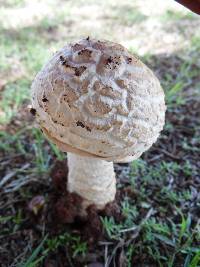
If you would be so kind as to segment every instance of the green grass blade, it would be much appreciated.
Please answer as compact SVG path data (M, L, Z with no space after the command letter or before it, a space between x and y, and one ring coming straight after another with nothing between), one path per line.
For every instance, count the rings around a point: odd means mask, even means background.
M29 257L25 263L21 263L18 265L16 266L19 267L33 267L36 263L33 265L34 261L38 255L41 251L44 244L48 236L48 234L47 234L42 241L38 246L33 252L31 256Z
M200 249L193 258L189 266L190 267L198 267L200 263Z
M162 235L158 234L154 234L155 237L166 244L171 246L173 247L177 246L176 245L173 241L166 237Z

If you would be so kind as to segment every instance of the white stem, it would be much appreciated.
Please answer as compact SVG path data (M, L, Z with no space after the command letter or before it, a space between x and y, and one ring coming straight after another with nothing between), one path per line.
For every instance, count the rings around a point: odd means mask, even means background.
M114 200L116 192L116 182L113 164L112 162L109 162L99 159L79 156L75 154L68 153L68 166L69 170L68 177L68 188L69 192L74 192L81 196L84 200L83 204L84 208L94 203L98 209L103 209L106 204Z

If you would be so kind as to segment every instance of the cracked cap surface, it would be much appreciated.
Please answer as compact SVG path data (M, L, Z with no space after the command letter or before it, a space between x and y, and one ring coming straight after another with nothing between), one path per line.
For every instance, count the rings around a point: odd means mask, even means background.
M164 98L164 93L158 80L149 68L145 65L136 57L129 53L127 49L120 45L109 41L102 41L88 38L65 46L52 57L37 75L34 80L32 86L32 106L35 111L36 119L45 135L63 151L76 153L85 156L97 157L105 160L109 160L117 162L127 162L136 159L156 141L164 124L166 108Z

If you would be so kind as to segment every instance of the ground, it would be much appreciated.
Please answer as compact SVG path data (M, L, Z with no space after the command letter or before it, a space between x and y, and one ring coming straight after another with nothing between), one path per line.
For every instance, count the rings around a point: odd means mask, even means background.
M48 0L37 1L21 0L0 1L0 139L0 266L31 267L35 266L54 267L77 267L81 266L96 267L109 266L132 267L196 267L200 266L200 158L200 121L200 18L171 0L162 1L158 0L147 1L85 0L54 1ZM30 85L35 75L44 63L55 51L66 43L87 36L107 39L123 44L132 52L137 54L149 67L153 69L160 80L166 94L167 110L165 127L157 143L139 159L129 164L116 164L118 191L115 202L99 213L92 206L88 211L89 217L84 220L77 217L73 208L81 202L80 197L66 192L67 168L66 154L60 152L53 144L49 143L35 126L34 117L27 111L30 100Z

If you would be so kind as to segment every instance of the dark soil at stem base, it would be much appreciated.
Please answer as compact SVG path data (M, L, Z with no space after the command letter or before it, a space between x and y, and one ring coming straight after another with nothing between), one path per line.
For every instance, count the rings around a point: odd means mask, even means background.
M51 217L52 223L51 227L55 227L55 222L54 224L53 218L57 218L57 222L56 227L61 227L66 224L70 224L70 226L82 232L82 236L92 245L102 237L103 231L101 223L100 216L111 216L118 222L123 219L118 202L120 203L120 195L121 194L117 193L116 200L112 202L107 204L103 210L99 210L93 205L89 206L86 211L87 215L85 216L80 216L83 202L83 198L77 194L68 192L67 187L67 176L68 174L67 161L57 161L52 169L50 176L51 176L53 186L53 190L48 205L47 210L51 212L47 215Z
M87 214L84 218L80 216L82 206L83 198L75 193L71 193L67 191L67 177L68 173L67 162L66 160L63 161L56 161L54 166L51 171L50 176L52 180L52 189L49 201L45 209L45 214L46 226L50 235L57 235L65 230L70 229L70 232L78 234L81 238L81 240L87 242L88 248L90 251L94 251L99 240L104 240L104 234L101 219L99 219L103 216L113 217L115 221L119 223L123 218L118 203L120 203L120 194L116 194L116 200L107 204L103 210L97 210L96 205L91 205L86 209ZM45 260L44 267L64 267L70 266L69 257L66 252L61 250L59 256L56 254L56 262L54 253ZM104 267L103 263L95 262L87 266L92 267ZM74 266L80 267L84 264L79 256ZM40 218L36 216L35 218L36 222ZM91 262L90 256L87 261Z

